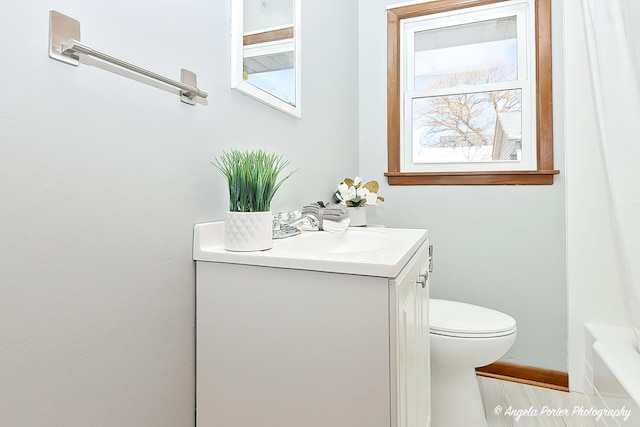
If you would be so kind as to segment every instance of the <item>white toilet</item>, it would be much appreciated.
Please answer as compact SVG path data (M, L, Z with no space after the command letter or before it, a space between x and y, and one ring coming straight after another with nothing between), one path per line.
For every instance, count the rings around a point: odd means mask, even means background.
M493 363L506 353L515 341L516 335L516 321L511 316L495 310L465 303L431 298L429 314L430 320L432 420L432 427L451 427L455 426L486 427L487 423L476 377L475 368Z

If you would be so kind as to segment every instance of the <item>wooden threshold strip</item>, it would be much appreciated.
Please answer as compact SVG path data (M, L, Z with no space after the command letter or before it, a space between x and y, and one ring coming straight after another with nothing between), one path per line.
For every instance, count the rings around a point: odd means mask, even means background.
M508 381L568 392L569 388L568 374L564 372L514 364L499 361L487 366L476 368L477 375L487 377Z

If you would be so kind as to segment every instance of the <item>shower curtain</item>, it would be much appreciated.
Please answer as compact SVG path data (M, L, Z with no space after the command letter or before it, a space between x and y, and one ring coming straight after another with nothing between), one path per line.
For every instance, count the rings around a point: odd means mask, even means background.
M616 222L612 227L619 243L619 263L623 273L625 290L629 312L638 344L640 344L640 87L632 23L628 1L638 0L583 0L583 5L589 55L603 151L608 177L612 205L615 213Z

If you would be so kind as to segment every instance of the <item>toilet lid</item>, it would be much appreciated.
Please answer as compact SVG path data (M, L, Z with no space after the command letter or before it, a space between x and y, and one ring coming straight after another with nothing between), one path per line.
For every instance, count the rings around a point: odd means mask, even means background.
M484 307L474 305L460 302L446 300L430 299L429 304L430 332L441 335L465 337L486 337L508 335L516 331L516 323L515 319L505 313Z

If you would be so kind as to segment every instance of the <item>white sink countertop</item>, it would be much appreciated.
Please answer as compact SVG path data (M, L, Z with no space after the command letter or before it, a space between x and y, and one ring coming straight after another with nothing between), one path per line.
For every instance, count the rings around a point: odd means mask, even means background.
M426 229L411 229L368 227L351 227L345 233L339 234L322 231L304 231L297 236L274 240L273 248L265 251L247 252L232 252L224 249L224 221L195 224L193 255L193 260L283 268L384 277L392 278L397 276L422 243L427 239L428 233Z

